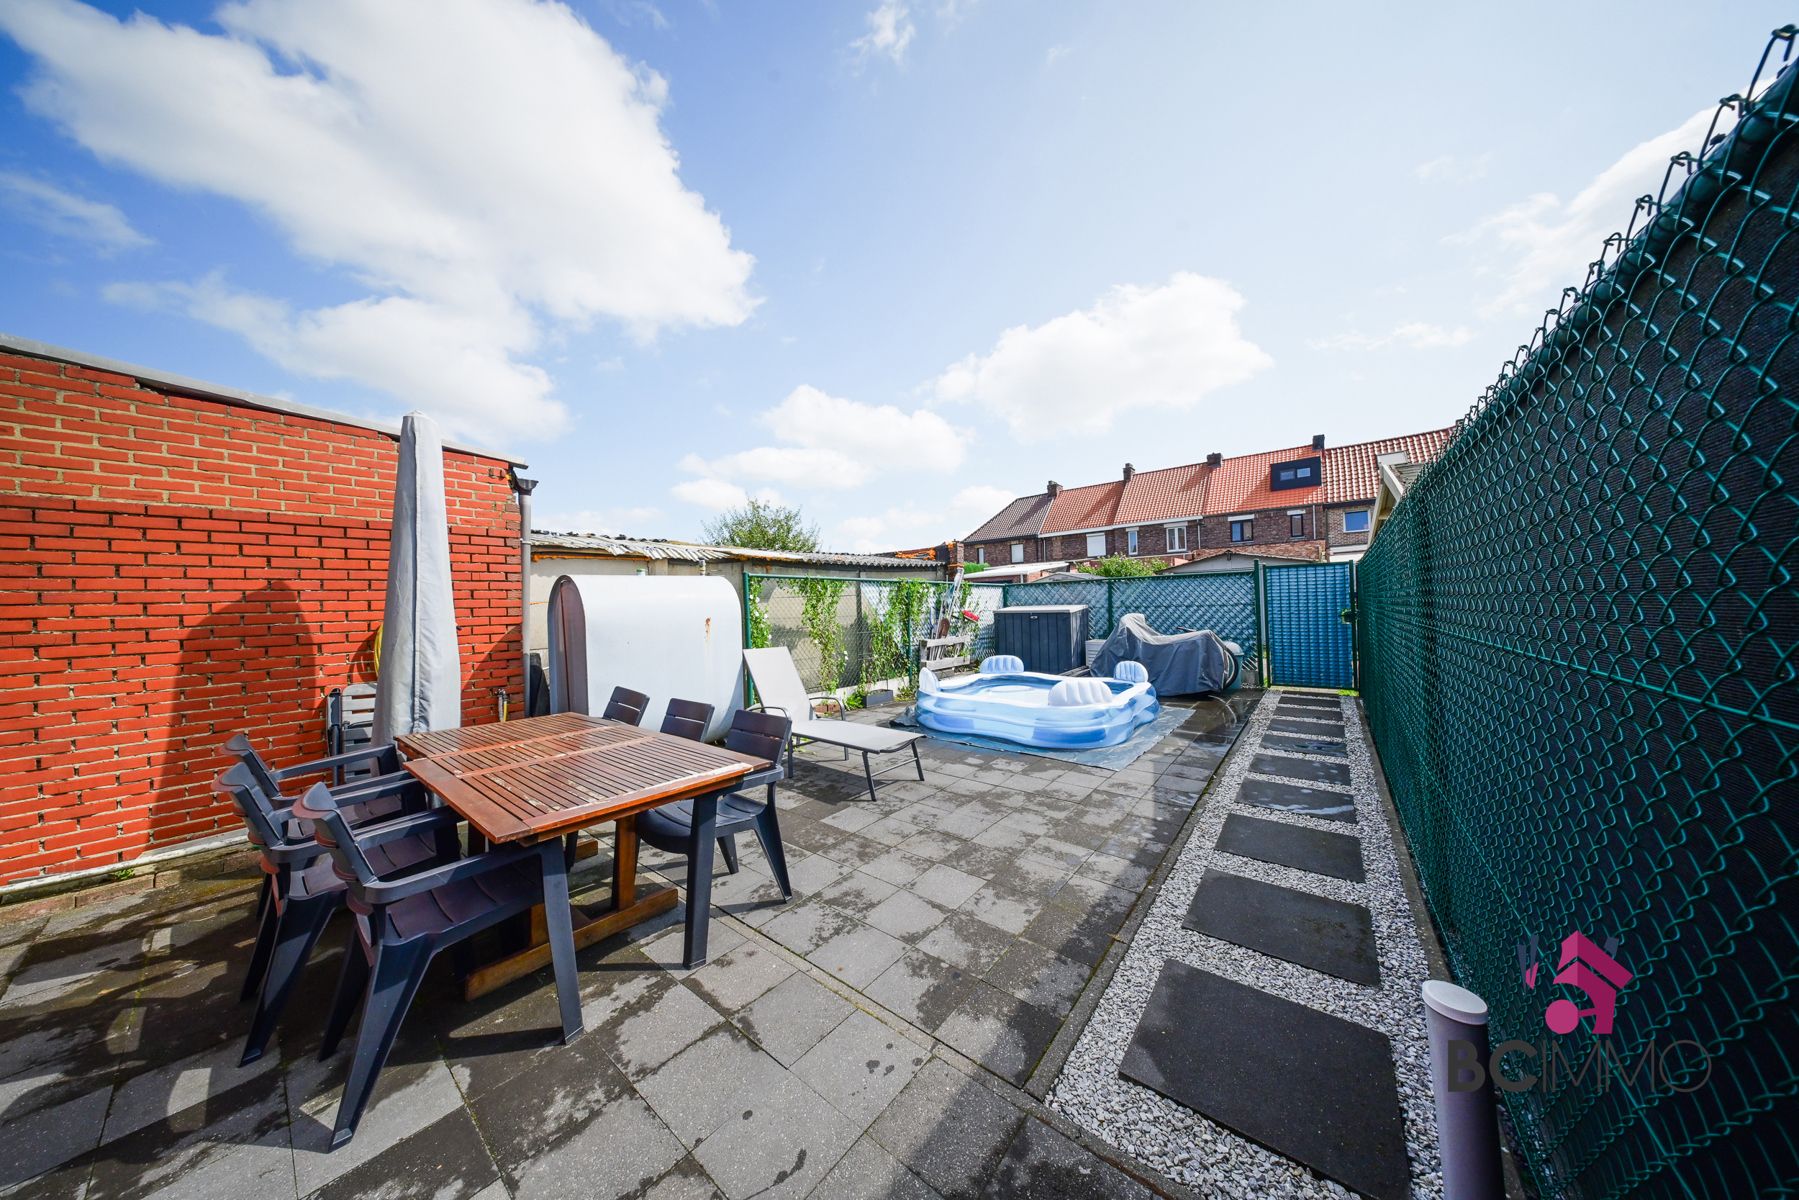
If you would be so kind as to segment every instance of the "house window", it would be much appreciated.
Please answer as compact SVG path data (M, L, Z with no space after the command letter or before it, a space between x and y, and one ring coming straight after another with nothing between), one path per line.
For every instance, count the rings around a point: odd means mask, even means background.
M1289 512L1290 537L1296 539L1305 537L1305 520L1303 512Z
M1249 518L1244 518L1230 521L1230 538L1232 542L1247 542L1253 540L1253 520Z
M1106 540L1104 532L1088 534L1086 538L1086 552L1089 557L1103 557L1106 553Z
M1181 525L1170 525L1165 528L1165 537L1166 549L1170 552L1184 552L1186 548L1186 527Z
M1132 528L1127 531L1127 553L1132 556L1137 556L1139 553L1139 529Z
M1344 522L1344 532L1349 533L1367 532L1370 527L1370 511L1365 510L1345 510L1343 518Z
M1271 468L1270 486L1274 490L1279 490L1314 487L1318 482L1321 468L1321 458L1309 458L1274 464Z
M1024 553L1024 547L1022 543L1014 543L1011 547L1011 552L1010 559L1013 564L1019 564L1025 562Z

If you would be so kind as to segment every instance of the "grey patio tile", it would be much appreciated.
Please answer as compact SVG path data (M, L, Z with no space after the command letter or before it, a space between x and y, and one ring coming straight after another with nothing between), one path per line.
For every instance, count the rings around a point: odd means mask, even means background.
M1023 1200L1060 1200L1076 1196L1093 1200L1150 1200L1156 1193L1036 1118L1027 1120L1011 1144L993 1179L992 1194Z
M590 1032L610 1032L610 1038L595 1039L609 1045L612 1058L631 1079L642 1078L723 1021L721 1015L685 984L678 984L621 1013L616 1021L608 1022L606 1029Z
M934 828L918 831L901 843L899 848L919 858L934 862L939 862L962 853L968 844L963 840Z
M724 1194L690 1153L633 1196L633 1200L721 1200Z
M783 809L779 818L784 842L790 849L796 847L814 853L826 853L847 835L845 831L795 814L790 814ZM784 803L787 793L780 793Z
M985 975L988 982L1010 995L1061 1017L1066 1016L1092 973L1092 967L1061 956L1046 948L1021 939L1013 945Z
M807 954L821 944L856 925L854 917L826 903L821 896L800 903L783 911L761 927L765 934L796 953Z
M947 909L955 909L982 887L984 882L980 877L967 874L946 863L939 863L930 867L908 886L910 891Z
M995 881L987 883L967 900L959 910L1010 934L1021 934L1042 907L1043 901L1012 886Z
M1115 857L1104 853L1096 852L1078 869L1077 876L1093 879L1117 887L1134 891L1140 890L1147 884L1150 872L1147 868L1135 864L1126 859Z
M117 1084L107 1115L102 1141L112 1141L158 1121L162 1121L279 1066L281 1059L279 1041L273 1038L263 1057L246 1068L237 1065L242 1052L241 1041L234 1040L180 1061L136 1075Z
M1011 813L999 822L999 827L1014 829L1027 836L1040 837L1051 833L1056 825L1056 821L1044 813L1040 807L1034 806L1032 808Z
M1023 1114L987 1088L957 1072L939 1059L929 1060L869 1130L875 1140L945 1197L968 1198L979 1196L1023 1121Z
M993 850L1019 852L1029 847L1039 835L1029 833L1022 829L1002 823L988 825L969 839L973 845Z
M353 1046L348 1038L342 1051L324 1063L311 1056L296 1061L287 1071L286 1088L293 1147L293 1170L299 1193L304 1196L376 1156L458 1108L463 1101L447 1064L434 1057L421 1061L408 1061L396 1051L382 1072L352 1141L333 1152L329 1146Z
M1081 821L1077 819L1070 819L1058 823L1053 833L1049 836L1051 840L1091 852L1095 850L1111 836L1110 829Z
M498 1170L487 1153L479 1131L466 1109L460 1108L389 1149L380 1158L366 1162L310 1195L306 1200L348 1200L376 1196L384 1200L479 1200L491 1188L497 1188L499 1196L507 1195Z
M882 814L871 807L860 807L845 805L821 819L820 823L848 833L855 833L879 821Z
M1011 943L1009 935L969 913L957 912L952 914L917 944L919 949L962 968L978 972L993 964Z
M1002 992L983 981L976 981L955 1011L938 1027L937 1037L1013 1084L1022 1086L1062 1024L1057 1015Z
M675 1135L691 1149L712 1133L721 1124L754 1102L784 1074L784 1068L735 1028L726 1026L715 1029L636 1084L637 1091Z
M173 1193L196 1200L293 1197L295 1193L295 1158L290 1143L289 1117L280 1074L272 1071L243 1086L221 1094L102 1146L95 1154L86 1194L94 1200L115 1200Z
M572 1131L528 1156L503 1163L516 1200L561 1200L573 1196L617 1196L637 1194L664 1176L686 1156L681 1142L664 1127L642 1099L629 1092L585 1115Z
M105 1084L83 1095L0 1124L0 1189L19 1185L72 1159L99 1144L112 1088Z
M1013 858L1006 869L991 876L994 881L1015 885L1022 891L1046 899L1062 886L1074 871L1073 867L1051 858L1028 853Z
M117 992L135 983L141 974L145 936L128 936L58 957L43 959L36 953L25 955L25 965L14 973L0 1001L0 1017L10 1018L25 1007L62 1007L72 1003L91 1003L94 999Z
M751 1197L803 1197L813 1189L856 1141L859 1130L828 1103L793 1076L785 1075L746 1106L739 1117L728 1120L695 1151L695 1158L731 1200Z
M1005 869L1019 857L1015 852L966 842L959 844L963 847L951 858L957 869L984 879L990 878Z
M916 949L909 949L864 990L867 996L901 1017L926 1030L934 1030L961 1002L973 976L962 968Z
M753 1001L794 972L796 968L778 953L763 944L745 940L728 952L715 958L688 979L688 985L708 999L723 1012L734 1012Z
M937 823L938 831L968 840L978 840L979 836L995 826L1000 818L1005 815L1005 809L995 808L983 813L970 803Z
M685 924L666 930L644 941L637 947L649 961L679 979L688 977L700 968L687 969L682 966L685 952ZM714 920L709 923L707 951L708 959L727 953L744 940L744 935L723 922ZM715 902L718 887L726 880L715 880ZM778 892L773 892L775 899L779 899ZM740 875L731 879L742 879L744 875Z
M866 919L868 913L899 890L896 885L858 870L850 872L824 889L818 898L832 907L860 919Z
M780 1063L790 1066L852 1012L852 1005L805 974L796 972L736 1014L733 1021Z
M920 831L918 825L897 815L889 814L857 831L863 837L889 847L896 847Z
M866 1134L857 1141L810 1196L808 1200L938 1200L939 1194L915 1174L910 1171Z
M1100 880L1077 874L1051 899L1050 904L1113 921L1114 929L1136 904L1139 897L1138 890L1112 886Z
M1053 836L1045 836L1030 845L1030 854L1044 858L1076 870L1092 852L1092 848L1081 846Z
M788 866L790 883L799 897L819 892L850 870L848 866L833 859L826 854L818 853L798 855L789 853Z
M857 988L864 987L901 956L907 946L900 940L872 926L858 923L855 927L839 934L810 952L807 957L814 965Z
M1110 945L1117 925L1109 925L1105 920L1064 907L1052 905L1044 908L1025 930L1024 937L1067 958L1091 966L1098 963Z
M861 867L862 871L878 879L900 886L908 885L935 864L899 850L891 850Z
M874 1120L928 1058L928 1051L863 1011L853 1013L794 1064L793 1072L861 1129Z
M859 868L889 852L888 848L877 842L850 834L831 846L830 857L850 868Z
M891 896L869 910L865 919L868 924L908 943L915 942L926 934L948 915L947 910L918 897L909 891L897 890Z

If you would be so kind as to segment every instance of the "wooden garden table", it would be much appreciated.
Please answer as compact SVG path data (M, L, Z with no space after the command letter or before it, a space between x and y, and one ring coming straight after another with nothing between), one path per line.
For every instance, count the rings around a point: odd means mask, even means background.
M639 894L635 885L638 851L635 815L683 799L694 801L693 836L688 855L689 916L686 927L685 966L704 963L717 798L745 775L771 766L763 760L717 747L583 714L566 713L499 723L405 735L396 739L407 770L490 842L532 844L610 821L617 828L612 906L594 914L571 906L576 948L588 945L668 910L678 901L674 888L660 887ZM548 965L553 959L540 907L534 918L531 947L472 971L464 988L471 999Z

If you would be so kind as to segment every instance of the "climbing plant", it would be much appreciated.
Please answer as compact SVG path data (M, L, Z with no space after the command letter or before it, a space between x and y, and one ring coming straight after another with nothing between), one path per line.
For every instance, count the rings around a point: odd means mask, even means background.
M841 680L846 660L842 625L839 618L839 606L845 590L852 581L847 579L815 577L791 580L791 585L802 597L802 627L818 650L820 661L818 689L823 692L834 692Z
M750 648L765 648L772 644L772 617L767 604L762 597L760 587L746 580L747 644Z
M935 589L930 582L907 579L884 585L886 594L883 601L874 606L874 614L869 620L869 651L864 663L863 680L865 684L902 677L915 684L918 666L912 649L921 623L928 613Z

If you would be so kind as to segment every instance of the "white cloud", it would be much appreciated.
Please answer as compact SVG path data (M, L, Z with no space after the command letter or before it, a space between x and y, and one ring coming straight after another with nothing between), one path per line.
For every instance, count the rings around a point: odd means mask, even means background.
M989 353L969 356L942 373L931 385L937 402L975 404L1003 418L1021 441L1107 431L1117 418L1137 409L1186 410L1212 391L1243 381L1272 364L1270 356L1244 337L1236 319L1244 298L1226 282L1190 273L1178 273L1164 286L1114 286L1089 309L1066 314L1035 327L1019 326L1005 331Z
M967 433L931 411L907 412L895 406L866 404L829 395L811 385L802 385L758 418L783 445L757 446L708 460L689 453L678 464L683 471L710 479L775 483L812 490L842 490L857 487L882 473L895 470L952 471L964 461Z
M915 28L907 3L903 0L883 0L866 15L867 33L851 42L859 60L864 60L877 55L888 58L897 65L901 63L915 35Z
M1014 498L1013 493L988 485L973 485L959 490L943 504L931 505L918 498L876 513L841 518L833 525L826 540L831 547L858 553L873 553L931 545L962 537L978 522L986 519Z
M662 518L662 510L654 506L634 506L618 508L588 509L533 514L533 526L540 531L611 534L632 533L647 534L649 524Z
M23 218L57 236L90 243L105 254L150 245L152 240L134 228L123 212L113 205L82 197L42 180L16 172L0 172L0 202Z
M1698 149L1715 113L1710 106L1673 129L1634 146L1567 202L1549 192L1536 193L1482 220L1470 230L1447 238L1448 243L1472 246L1483 273L1498 278L1498 289L1483 300L1479 308L1484 317L1502 313L1536 316L1557 305L1564 287L1583 285L1589 263L1598 258L1607 237L1629 225L1638 197L1659 192L1671 155ZM1726 118L1719 121L1719 132L1727 131L1732 121Z
M723 480L708 478L697 478L678 483L670 489L673 496L687 503L716 512L743 505L750 497L743 488Z
M1412 175L1421 182L1436 182L1459 183L1472 182L1486 176L1491 166L1493 155L1489 152L1476 155L1461 156L1453 155L1443 155L1419 164L1413 168Z
M1054 45L1047 50L1045 58L1045 67L1052 67L1072 52L1072 47L1067 45Z
M405 404L439 408L451 425L542 434L556 429L561 414L541 370L522 361L548 332L577 332L596 319L614 319L643 339L666 327L735 325L755 306L746 289L752 258L731 246L725 226L679 178L677 157L658 124L668 88L660 76L630 64L562 4L521 0L247 0L217 10L218 35L137 14L122 21L71 0L20 0L0 6L0 27L33 56L34 73L22 91L27 104L101 158L164 183L234 198L267 217L299 254L342 269L366 295L351 304L296 314L272 297L239 296L229 307L252 314L263 345L311 353L321 342L349 335L346 318L370 313L410 334L384 355L345 345L309 374L346 375L389 392L422 376L444 390L394 392ZM462 352L490 362L463 380L416 356L438 353L451 332L497 350Z
M1423 322L1401 323L1386 334L1370 335L1357 332L1346 332L1311 341L1309 345L1315 349L1338 350L1374 350L1396 345L1412 349L1452 348L1467 344L1472 338L1472 331L1466 326L1449 327Z

